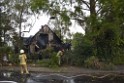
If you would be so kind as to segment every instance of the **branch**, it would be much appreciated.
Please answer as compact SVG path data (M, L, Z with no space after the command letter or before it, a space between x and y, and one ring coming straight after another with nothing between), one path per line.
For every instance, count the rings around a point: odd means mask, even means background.
M97 0L96 0L95 3L99 1Z
M90 9L89 3L86 1L82 0L83 3Z
M33 13L35 17L35 20L31 27L30 27L28 32L30 32L36 22L36 17L35 13ZM32 22L33 22L33 21L32 20Z
M85 10L90 11L89 9L83 8L81 9Z
M101 6L96 13L99 14L99 13L102 8Z

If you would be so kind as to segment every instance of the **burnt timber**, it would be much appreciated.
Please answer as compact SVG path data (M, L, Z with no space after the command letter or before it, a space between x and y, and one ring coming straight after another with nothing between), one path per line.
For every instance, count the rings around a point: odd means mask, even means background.
M45 49L49 47L52 47L56 50L54 51L58 51L61 47L62 49L63 42L56 34L56 33L52 31L48 25L45 25L41 27L41 28L35 35L25 39L24 42L24 46L25 44L26 48L28 48L27 52L28 50L28 53L33 54L39 52L41 50Z

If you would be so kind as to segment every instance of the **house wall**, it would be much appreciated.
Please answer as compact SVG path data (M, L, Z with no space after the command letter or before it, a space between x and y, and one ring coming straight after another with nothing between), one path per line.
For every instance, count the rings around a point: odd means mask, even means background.
M45 26L42 26L40 30L37 32L33 38L32 43L30 45L30 51L31 53L35 53L36 51L35 50L37 43L38 42L41 41L41 40L38 41L38 37L39 39L41 35L42 37L42 34L46 35L44 34L48 35L47 39L48 37L48 43L44 43L46 44L46 47L52 46L55 47L61 47L57 44L59 44L56 39L55 36L55 35L50 29L47 25L43 25ZM42 49L41 47L40 49ZM39 47L40 47L40 46L39 45ZM37 41L37 42L36 42L36 41Z
M37 41L34 41L30 44L29 49L30 47L30 53L33 53L34 55L35 51L35 47L37 47L36 42Z

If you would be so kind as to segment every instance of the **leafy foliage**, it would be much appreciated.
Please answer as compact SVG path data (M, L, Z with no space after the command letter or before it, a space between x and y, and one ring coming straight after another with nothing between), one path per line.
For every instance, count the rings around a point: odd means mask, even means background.
M85 66L88 68L93 68L95 69L98 68L96 69L100 68L100 63L98 58L94 56L93 56L89 57L89 58L85 60Z
M22 47L21 44L22 43L21 38L18 37L21 36L22 27L27 28L30 24L26 23L28 18L32 15L32 11L37 13L41 13L39 12L42 11L48 15L55 17L57 19L56 28L57 26L56 31L63 36L67 33L69 32L69 27L72 23L71 22L72 19L76 21L85 31L85 35L83 35L79 33L77 33L73 36L72 43L73 50L68 52L66 58L70 59L70 64L78 65L82 65L85 61L83 60L90 58L88 59L92 59L93 58L89 56L94 56L98 58L100 61L107 62L112 62L116 64L123 64L124 62L123 58L124 54L123 52L124 48L124 5L124 1L120 0L88 0L90 1L84 0L2 0L0 3L0 9L1 7L0 16L0 46L3 46L7 43L1 38L8 39L7 32L14 32L12 33L11 33L13 40L14 43L18 46ZM53 52L48 49L44 51L43 55L45 56L48 51L49 53L48 55L52 55L50 53ZM89 15L85 15L85 11L89 11ZM16 30L18 27L19 31L17 34L14 30ZM63 29L63 31L60 30Z
M41 53L42 59L42 60L37 61L37 64L41 66L48 67L54 67L52 68L57 67L58 67L56 54L58 53L54 52L53 48L50 47L48 48L44 50L43 49Z
M93 51L92 52L93 49L92 42L86 38L83 34L79 33L76 33L74 36L74 37L72 41L72 46L73 50L68 52L65 54L66 58L64 59L67 59L67 63L73 65L79 65L77 66L82 65L84 64L84 60L92 55Z

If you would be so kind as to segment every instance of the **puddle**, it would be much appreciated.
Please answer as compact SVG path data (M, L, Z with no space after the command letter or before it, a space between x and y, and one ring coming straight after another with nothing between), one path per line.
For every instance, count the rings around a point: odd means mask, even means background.
M63 75L57 74L50 74L48 75L38 75L29 79L27 82L28 83L35 83L33 82L40 83L75 83L71 81L73 80L69 77Z
M0 81L0 83L16 83L18 82L10 81Z
M83 74L85 75L78 75L80 76L76 75L78 76L73 76L72 78L74 81L74 83L124 83L124 75L118 74L113 74L99 75L87 75Z
M124 75L122 74L114 74L98 75L89 75L85 74L73 76L67 76L60 74L51 74L45 73L47 74L37 73L31 73L30 77L29 75L22 75L17 72L7 72L5 71L3 72L4 71L0 72L0 83L124 83Z
M26 82L29 78L31 76L26 75L22 75L17 72L9 72L3 71L1 72L0 73L0 83L26 83Z

